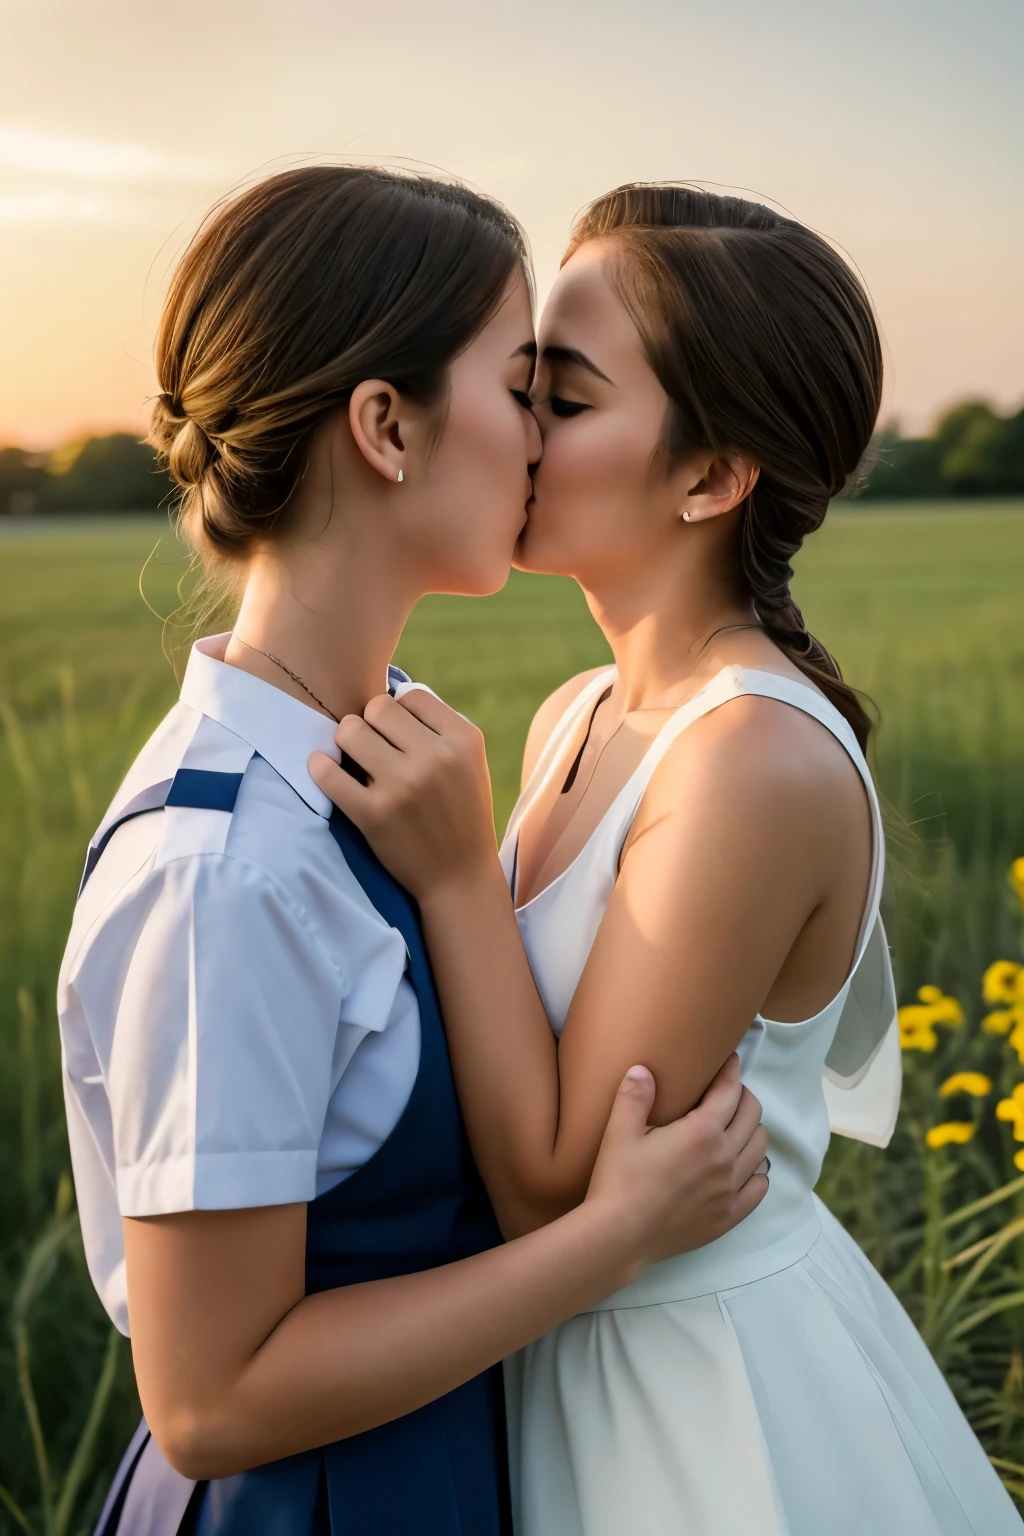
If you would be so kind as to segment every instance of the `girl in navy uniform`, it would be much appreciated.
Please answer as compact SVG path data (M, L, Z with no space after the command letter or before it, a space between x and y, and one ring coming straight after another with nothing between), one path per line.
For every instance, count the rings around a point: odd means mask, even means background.
M691 1116L646 1134L654 1080L634 1068L617 1095L587 1199L568 1215L507 1245L468 1151L417 909L307 772L314 750L336 757L335 723L381 690L413 686L388 663L409 611L427 590L487 593L503 585L530 495L529 467L541 450L527 395L534 349L527 264L519 228L501 208L460 188L375 170L314 166L275 176L216 210L187 252L172 283L156 347L160 385L151 434L181 489L184 534L242 593L235 629L194 647L178 702L134 763L91 845L60 979L59 1001L71 1150L89 1270L110 1317L130 1337L145 1418L123 1460L97 1529L127 1536L307 1536L495 1536L508 1528L503 1427L493 1368L503 1357L625 1284L651 1262L718 1236L755 1207L765 1190L759 1108L729 1064Z

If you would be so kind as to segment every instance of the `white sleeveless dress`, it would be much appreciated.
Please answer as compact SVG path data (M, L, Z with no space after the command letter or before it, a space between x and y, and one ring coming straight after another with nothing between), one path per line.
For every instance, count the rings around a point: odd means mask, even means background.
M869 771L848 723L817 691L774 674L727 667L667 722L577 858L555 881L517 911L521 934L552 1028L559 1034L615 881L620 851L648 782L669 746L693 720L741 693L776 698L811 715L836 736L860 771L872 807L874 851L871 887L853 972L835 1000L802 1024L755 1019L740 1049L744 1080L761 1101L770 1141L770 1191L753 1215L714 1244L650 1268L630 1287L570 1320L505 1363L515 1536L1005 1536L1024 1530L1021 1520L914 1326L888 1287L813 1192L832 1128L884 1146L891 1135L899 1102L900 1063L889 955L878 915L884 856L882 823ZM549 778L565 771L564 750L615 671L588 684L555 730L511 819L500 857L513 881L520 819Z

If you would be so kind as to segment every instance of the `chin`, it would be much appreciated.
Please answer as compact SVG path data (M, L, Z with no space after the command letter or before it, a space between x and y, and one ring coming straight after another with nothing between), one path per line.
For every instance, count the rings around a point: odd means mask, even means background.
M496 564L470 572L465 571L454 577L444 590L456 595L483 597L493 595L502 590L508 581L512 564L507 554L500 564Z
M537 574L560 575L569 575L573 574L557 556L556 551L545 547L544 542L535 535L528 526L517 541L511 565L516 569Z

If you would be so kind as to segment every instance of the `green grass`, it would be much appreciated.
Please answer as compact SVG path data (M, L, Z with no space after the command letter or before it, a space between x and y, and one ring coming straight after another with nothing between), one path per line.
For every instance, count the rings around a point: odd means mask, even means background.
M887 913L902 1001L928 981L961 999L968 1027L944 1033L934 1054L909 1056L906 1110L888 1154L836 1141L820 1187L910 1307L1010 1483L1024 1485L1024 1311L1009 1307L972 1319L1022 1286L1019 1239L1009 1242L960 1295L955 1286L971 1266L942 1267L957 1248L995 1234L1021 1195L943 1227L951 1212L1014 1177L1008 1128L995 1122L990 1101L963 1112L985 1120L971 1144L925 1155L923 1129L961 1108L937 1103L936 1084L955 1066L982 1066L1006 1091L1024 1072L1004 1040L978 1034L980 973L995 958L1020 958L1021 914L1004 880L1011 859L1024 853L1024 640L1020 596L1024 578L1024 505L960 504L931 508L838 508L799 560L796 589L810 624L881 710L875 769L893 821ZM0 531L0 1481L35 1531L58 1535L86 1530L137 1411L127 1347L115 1344L87 1279L72 1215L52 995L85 844L128 762L175 696L174 674L161 649L163 626L138 595L138 574L159 540L142 585L158 615L172 612L185 563L159 518L57 521ZM504 591L488 601L430 598L413 617L397 658L482 725L487 737L499 824L515 800L521 744L536 704L565 677L608 656L578 591L568 582L514 576ZM36 1434L19 1389L29 1378L39 1403ZM0 1500L0 1532L24 1529ZM50 1479L47 1500L40 1493L40 1458Z

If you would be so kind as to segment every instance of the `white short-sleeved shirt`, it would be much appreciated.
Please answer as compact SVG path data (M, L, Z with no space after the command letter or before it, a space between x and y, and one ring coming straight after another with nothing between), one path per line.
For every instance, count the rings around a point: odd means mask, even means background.
M142 790L189 766L244 771L233 813L177 807L138 816L115 831L79 899L58 982L58 1005L71 1155L88 1265L99 1295L116 1326L128 1333L121 1217L310 1201L362 1165L391 1133L409 1097L419 1064L419 1012L406 972L405 940L373 909L328 828L331 803L309 777L306 764L314 748L338 758L332 721L267 683L222 662L227 635L198 642L189 661L179 701L144 748L111 806L110 820Z

